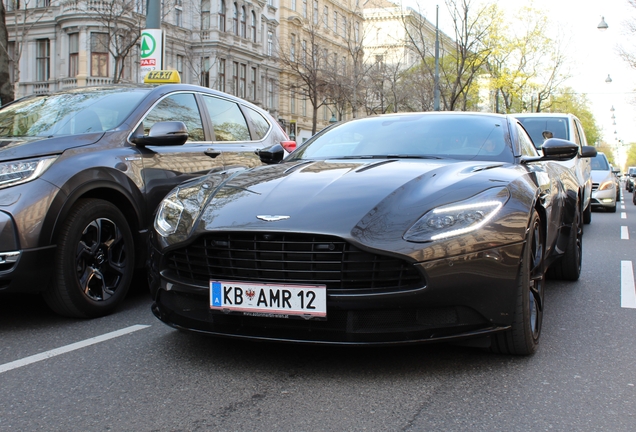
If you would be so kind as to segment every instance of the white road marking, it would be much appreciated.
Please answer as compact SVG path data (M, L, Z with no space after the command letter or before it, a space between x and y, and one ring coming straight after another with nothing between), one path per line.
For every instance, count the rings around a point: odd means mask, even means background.
M636 308L636 287L634 282L634 278L633 267L632 261L621 261L621 307L626 308Z
M629 234L628 227L626 226L621 226L621 239L624 240L629 240Z
M625 210L625 205L622 204L621 207L622 210Z
M626 212L622 212L621 214L621 218L624 219L628 218L627 217Z
M1 365L0 366L0 373L21 367L79 349L111 339L118 337L143 329L150 327L149 325L134 325L129 327L99 336L91 338L78 342L48 351Z

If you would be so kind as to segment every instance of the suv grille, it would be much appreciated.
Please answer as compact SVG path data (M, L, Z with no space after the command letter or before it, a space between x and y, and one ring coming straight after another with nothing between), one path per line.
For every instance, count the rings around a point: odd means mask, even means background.
M405 261L391 257L365 252L338 238L323 235L279 233L211 233L200 237L192 244L182 249L172 251L167 255L168 267L180 277L208 283L210 279L308 284L325 284L328 289L340 292L383 292L421 287L425 285L424 277L414 266Z

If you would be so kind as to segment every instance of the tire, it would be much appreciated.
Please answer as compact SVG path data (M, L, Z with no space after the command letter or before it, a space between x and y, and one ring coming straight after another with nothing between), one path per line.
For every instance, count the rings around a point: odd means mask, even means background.
M55 259L55 270L52 282L44 294L45 301L53 311L64 316L80 318L93 318L109 314L121 303L127 294L134 271L134 242L131 231L125 217L117 207L109 202L97 199L84 199L77 202L64 222L60 231Z
M542 324L544 305L545 271L544 263L545 243L545 236L542 223L536 211L533 211L520 266L518 280L518 291L511 328L505 332L496 334L492 337L490 351L502 354L523 355L531 355L537 350Z
M582 254L582 236L583 232L580 220L580 212L577 205L577 209L568 238L567 248L561 259L552 264L548 270L548 276L555 279L574 281L578 280L581 272Z
M590 224L592 220L592 213L591 202L584 211L583 214L583 220L584 224Z
M617 209L617 205L615 202L614 205L611 207L607 208L607 211L611 213L615 213Z

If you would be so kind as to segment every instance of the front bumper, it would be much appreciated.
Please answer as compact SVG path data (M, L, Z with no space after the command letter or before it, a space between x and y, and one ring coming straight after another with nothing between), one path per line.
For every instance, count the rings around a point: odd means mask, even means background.
M616 208L616 190L613 188L600 191L599 190L593 191L592 196L591 202L592 208Z
M214 335L260 340L337 344L376 344L417 343L476 337L508 329L511 324L518 287L519 261L523 247L520 243L456 257L416 264L425 276L426 285L412 290L368 295L345 295L328 292L326 321L315 320L271 318L227 314L209 309L209 287L179 280L165 271L159 274L161 255L155 250L152 254L151 285L154 301L152 311L161 321L175 328Z

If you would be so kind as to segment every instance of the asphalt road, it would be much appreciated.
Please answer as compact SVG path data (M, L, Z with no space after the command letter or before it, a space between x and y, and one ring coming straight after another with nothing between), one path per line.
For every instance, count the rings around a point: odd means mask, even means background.
M49 312L38 297L0 296L0 431L343 431L514 431L518 430L585 431L636 431L636 310L629 297L634 293L631 261L636 262L636 209L629 194L627 203L615 213L594 212L592 224L585 226L583 272L580 281L572 283L549 281L541 345L537 354L529 358L494 355L475 349L439 344L433 345L375 349L332 348L240 342L196 336L175 331L156 320L150 311L150 299L141 285L128 298L124 308L112 316L89 321L60 318Z

